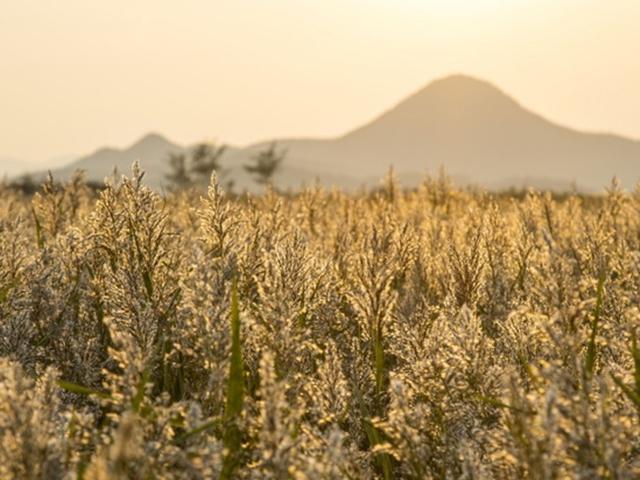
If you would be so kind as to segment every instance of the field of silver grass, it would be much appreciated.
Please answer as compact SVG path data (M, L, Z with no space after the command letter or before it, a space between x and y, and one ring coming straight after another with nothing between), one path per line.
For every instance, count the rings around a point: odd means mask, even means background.
M163 197L144 186L141 173L135 166L132 177L114 181L96 195L78 177L61 187L49 182L33 199L0 187L0 479L283 479L456 478L473 479L640 478L640 353L635 333L640 323L640 192L626 194L613 185L603 197L554 196L532 193L518 197L456 189L443 178L426 179L417 191L403 191L390 176L377 191L355 194L311 188L294 195L267 190L262 196L226 196L213 178L207 194L187 190Z

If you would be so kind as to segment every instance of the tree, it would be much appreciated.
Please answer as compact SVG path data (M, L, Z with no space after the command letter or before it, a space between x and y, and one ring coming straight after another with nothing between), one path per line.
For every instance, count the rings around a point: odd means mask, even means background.
M32 195L36 193L40 188L40 184L34 180L30 174L24 174L19 178L9 184L10 187L23 193L27 195Z
M187 169L187 156L183 153L169 153L169 162L170 172L165 175L173 190L180 190L188 187L192 185L192 181Z
M276 143L274 141L268 148L260 152L252 158L253 163L245 165L244 169L248 172L255 175L256 182L262 185L266 185L270 183L271 179L280 166L286 155L286 150L278 151Z
M221 173L220 159L226 149L226 146L216 146L215 144L201 143L194 147L191 156L191 161L190 170L196 177L200 184L208 184L212 174L215 171Z
M171 153L169 156L169 164L170 172L164 176L169 183L172 190L180 190L191 187L195 185L207 185L214 171L218 172L221 177L225 176L220 165L220 159L226 148L225 146L218 146L204 142L197 145L188 153Z

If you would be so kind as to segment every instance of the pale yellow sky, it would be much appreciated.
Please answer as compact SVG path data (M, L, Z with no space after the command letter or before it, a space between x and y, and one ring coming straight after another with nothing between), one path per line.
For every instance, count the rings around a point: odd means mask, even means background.
M126 146L148 131L158 131L183 144L209 138L239 145L278 136L326 136L339 134L366 121L435 78L454 73L465 73L489 80L532 109L553 120L579 128L620 133L640 139L640 0L631 0L225 0L0 0L0 157L16 157L46 165L47 160L60 155L89 152L102 145Z

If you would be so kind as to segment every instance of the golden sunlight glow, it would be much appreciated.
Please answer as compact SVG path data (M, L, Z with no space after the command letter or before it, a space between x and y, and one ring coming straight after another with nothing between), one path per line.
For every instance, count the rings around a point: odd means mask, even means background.
M392 10L403 10L414 13L418 12L431 14L440 17L444 16L449 17L465 17L479 15L494 15L503 11L511 11L515 8L537 4L532 0L512 0L508 1L502 0L405 0L401 1L387 0L378 0Z
M640 0L354 0L185 0L177 2L147 0L98 2L79 0L23 0L6 3L0 16L0 156L45 162L56 156L83 153L101 145L126 145L152 129L183 143L213 137L236 145L279 136L336 136L373 117L433 79L459 72L486 79L551 119L577 128L609 131L640 138L638 118L640 69L635 46L640 45Z

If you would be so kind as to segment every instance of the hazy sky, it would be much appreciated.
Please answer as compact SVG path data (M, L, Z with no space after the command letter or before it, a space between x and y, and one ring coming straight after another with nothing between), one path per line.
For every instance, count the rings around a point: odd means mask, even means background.
M90 152L101 145L126 146L148 131L157 131L180 143L209 139L242 144L277 136L326 136L339 134L366 121L435 78L454 73L467 73L493 82L527 106L555 121L579 128L620 133L640 138L640 0L189 0L0 0L0 157L17 157L42 164L59 155Z

